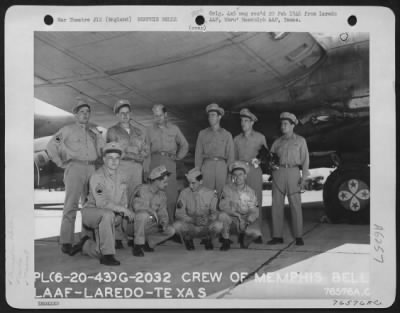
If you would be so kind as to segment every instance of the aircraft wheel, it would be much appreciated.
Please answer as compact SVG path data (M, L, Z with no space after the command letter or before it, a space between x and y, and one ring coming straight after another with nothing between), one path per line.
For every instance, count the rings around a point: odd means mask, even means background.
M359 169L337 169L328 177L324 185L323 194L323 199L326 212L331 222L336 223L368 224L370 219L370 172L368 167L364 167Z

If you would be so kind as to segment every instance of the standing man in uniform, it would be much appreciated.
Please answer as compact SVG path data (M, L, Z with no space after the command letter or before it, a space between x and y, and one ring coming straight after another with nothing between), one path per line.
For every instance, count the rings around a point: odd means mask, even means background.
M174 235L175 231L173 227L169 225L169 220L167 208L167 197L164 191L167 187L170 174L164 165L154 168L149 175L149 183L138 186L129 202L129 206L133 209L135 215L134 224L128 226L128 235L132 235L131 234L133 225L134 240L133 255L139 257L144 256L144 252L154 252L154 246L161 242L166 240Z
M47 152L51 160L58 166L65 169L64 173L65 195L63 214L60 233L60 239L61 249L63 253L70 254L74 240L74 234L76 215L78 209L79 199L84 204L88 193L88 183L91 176L94 173L96 160L101 156L101 150L104 145L104 140L100 132L96 129L95 125L89 123L91 108L87 102L80 100L74 107L72 111L76 119L76 123L63 127L52 137L47 146Z
M171 224L173 223L174 219L177 196L178 196L176 176L176 161L184 158L188 152L189 146L187 141L178 127L167 121L167 112L165 106L161 104L155 104L152 109L155 123L147 128L146 140L150 148L151 157L150 164L150 171L163 164L170 173L170 177L166 191L167 197L167 204L169 219Z
M220 250L225 251L230 250L230 233L235 233L239 235L240 248L248 248L251 242L255 241L260 239L262 235L257 220L259 216L259 210L256 196L254 190L249 187L246 183L247 175L249 171L249 167L246 163L239 161L235 161L230 166L230 174L231 172L233 182L224 186L219 206L222 212L219 216L219 220L223 223L223 227L222 236L223 240Z
M249 167L249 171L246 182L248 186L254 190L256 194L258 203L260 208L262 207L262 186L263 182L262 177L262 171L259 165L261 163L257 158L259 151L262 147L268 148L265 137L263 134L253 130L253 124L258 121L257 117L246 108L245 108L240 111L240 113L242 132L234 138L235 155L235 160L240 160L246 163Z
M296 241L296 245L305 245L302 238L303 226L303 222L301 202L301 190L304 184L305 179L309 176L309 155L306 140L301 136L293 132L294 127L298 124L298 120L294 114L287 112L283 112L280 116L282 136L275 141L271 148L271 153L276 153L279 158L279 168L272 172L272 177L273 181L272 188L272 210L273 238L267 243L271 245L283 243L283 239L282 235L283 231L284 209L285 205L284 200L286 194L288 197L291 212L292 226ZM300 167L302 170L300 175Z
M103 166L94 173L90 179L88 200L82 209L82 222L84 226L94 229L96 236L95 241L86 236L83 237L79 243L72 248L71 255L73 255L80 251L87 255L100 258L100 264L109 265L120 265L119 261L115 259L115 248L114 244L115 238L115 227L122 223L122 216L125 216L129 221L133 221L134 215L132 211L127 208L127 181L125 176L119 167L121 157L123 150L119 143L115 142L110 142L105 145L104 149Z
M137 186L143 183L143 162L149 155L149 147L145 141L145 133L138 128L130 124L131 118L131 113L132 109L129 100L118 100L114 106L114 111L120 122L108 129L107 134L107 142L118 142L123 150L123 155L120 164L120 169L123 174L127 176L128 186L127 194L129 198ZM117 248L122 247L121 243L117 241Z
M222 223L217 220L218 216L217 207L218 199L215 191L203 186L202 175L200 171L196 168L194 168L185 175L189 183L189 187L181 191L177 204L176 217L176 221L173 225L176 231L183 239L187 250L194 250L195 248L193 238L200 238L205 239L205 250L213 250L213 240L222 230Z
M212 103L205 108L208 115L209 127L200 131L197 140L195 152L195 167L199 168L203 174L204 186L217 191L219 196L227 180L228 166L234 161L234 147L231 133L220 126L220 121L225 112L217 103Z

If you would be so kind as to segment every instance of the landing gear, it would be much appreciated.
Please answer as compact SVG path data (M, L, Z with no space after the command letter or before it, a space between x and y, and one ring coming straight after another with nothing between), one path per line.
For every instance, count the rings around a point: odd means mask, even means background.
M327 179L324 185L323 194L323 199L326 212L331 222L336 223L368 224L370 220L370 169L366 166L354 167L339 168L332 173Z

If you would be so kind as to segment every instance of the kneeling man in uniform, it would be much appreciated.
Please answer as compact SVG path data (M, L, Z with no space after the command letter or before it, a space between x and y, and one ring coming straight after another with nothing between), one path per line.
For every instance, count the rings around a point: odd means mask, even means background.
M135 214L134 226L134 239L133 256L144 256L144 252L154 252L154 246L166 240L174 235L175 231L173 227L169 225L169 218L167 208L167 197L165 191L168 184L168 178L170 173L163 164L153 169L148 176L149 183L138 186L129 202Z
M261 234L257 220L259 216L259 211L256 194L246 183L246 180L249 169L247 164L241 161L235 161L230 166L230 172L232 176L232 183L226 185L223 189L219 206L222 212L219 216L219 220L223 223L222 239L222 245L220 250L225 251L230 249L230 233L235 233L239 235L240 248L248 248L251 242L256 240L260 240Z
M203 186L203 177L201 172L196 168L194 168L185 175L189 183L189 187L182 190L178 199L176 213L176 221L173 225L176 231L183 239L187 250L194 250L195 248L193 238L204 238L205 250L213 250L213 240L222 230L222 222L217 221L218 214L217 211L217 207L218 199L215 191Z
M104 165L91 176L89 184L89 193L88 200L82 209L82 222L83 226L94 230L95 236L95 241L88 236L84 236L78 244L72 247L71 256L80 251L84 254L99 258L101 264L108 265L120 265L119 261L115 259L115 227L120 225L122 220L122 216L125 216L128 220L133 221L134 215L131 210L127 209L127 182L124 176L118 168L122 153L122 149L118 142L111 142L106 144L103 150L103 157Z

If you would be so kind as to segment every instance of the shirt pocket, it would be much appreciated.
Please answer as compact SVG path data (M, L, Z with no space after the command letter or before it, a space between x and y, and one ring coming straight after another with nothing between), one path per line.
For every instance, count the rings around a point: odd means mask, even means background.
M295 161L299 158L300 152L300 144L298 143L293 143L288 146L288 156L290 160L291 161Z
M164 137L165 142L164 142L167 147L170 148L175 146L176 142L175 137L176 137L174 133L170 132L167 132Z

